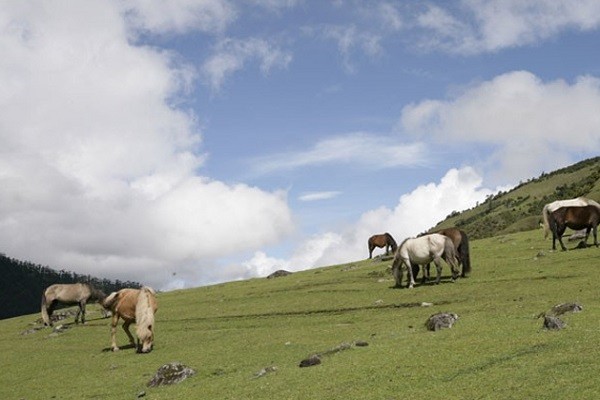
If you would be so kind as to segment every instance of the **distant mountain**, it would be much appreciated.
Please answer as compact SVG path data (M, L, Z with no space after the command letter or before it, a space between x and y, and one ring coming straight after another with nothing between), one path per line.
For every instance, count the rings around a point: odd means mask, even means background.
M0 305L0 319L35 313L40 311L41 303L41 296L44 289L52 284L59 283L66 283L87 282L102 290L107 294L125 287L141 287L139 283L129 281L125 282L94 278L89 275L82 275L62 270L57 271L48 267L10 258L0 253Z
M430 231L452 226L456 226L466 231L472 239L483 238L503 234L535 229L540 226L542 207L547 203L560 199L567 199L582 196L600 201L600 157L595 157L555 171L550 173L543 173L537 178L523 182L508 192L501 192L488 197L484 202L471 209L460 212L453 212Z

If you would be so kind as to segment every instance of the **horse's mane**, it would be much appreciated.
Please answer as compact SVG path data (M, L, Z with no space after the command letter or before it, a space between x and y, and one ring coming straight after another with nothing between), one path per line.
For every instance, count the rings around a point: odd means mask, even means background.
M138 338L142 341L152 337L152 328L154 324L154 311L152 302L152 298L155 294L155 292L152 288L144 286L140 289L136 306L136 331Z
M388 239L390 243L389 243L392 247L393 250L397 249L398 246L396 242L390 233L386 232L385 235L387 239Z

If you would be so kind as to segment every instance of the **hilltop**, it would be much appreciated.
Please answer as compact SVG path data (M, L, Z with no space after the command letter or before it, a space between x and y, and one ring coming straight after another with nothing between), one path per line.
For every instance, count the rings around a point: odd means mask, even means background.
M456 226L469 233L471 238L484 238L496 235L530 230L538 227L541 219L541 211L544 205L556 200L573 198L583 196L596 200L600 200L600 157L595 157L555 171L521 183L509 191L489 196L484 202L471 209L461 212L454 212L434 227L432 231L452 226Z

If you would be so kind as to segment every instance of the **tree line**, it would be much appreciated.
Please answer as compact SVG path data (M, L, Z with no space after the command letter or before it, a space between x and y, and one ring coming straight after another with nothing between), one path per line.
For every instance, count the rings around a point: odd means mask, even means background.
M0 252L0 310L0 319L10 318L22 315L40 312L41 296L44 289L53 284L60 283L66 284L73 283L88 283L108 294L126 287L138 288L142 286L138 282L102 279L63 270L57 270L37 264L10 258Z

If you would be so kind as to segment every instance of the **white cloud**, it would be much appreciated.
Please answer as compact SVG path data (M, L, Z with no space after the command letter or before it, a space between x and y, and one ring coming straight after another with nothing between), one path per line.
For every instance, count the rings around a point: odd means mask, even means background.
M495 150L488 166L504 182L514 182L526 176L534 176L545 170L552 170L581 157L581 154L597 154L600 148L600 79L588 76L579 77L572 83L561 80L545 82L529 72L518 71L501 75L491 80L467 88L461 93L447 101L427 100L407 106L402 111L401 124L404 131L427 136L436 135L438 140L493 145Z
M417 15L417 25L432 33L418 39L422 46L440 48L452 53L473 54L496 51L507 48L528 45L550 38L563 31L570 29L584 31L598 28L600 24L600 3L596 0L542 0L532 1L510 0L465 0L460 3L460 7L451 11L439 6L428 6L425 11Z
M163 1L141 0L118 1L132 28L158 33L176 32L181 33L192 30L217 33L222 31L236 19L237 15L235 8L229 0L175 0Z
M425 147L422 143L398 144L396 138L387 137L364 133L356 133L332 137L318 141L312 149L291 153L277 154L258 158L253 161L253 171L258 174L265 174L277 171L319 165L335 163L350 163L377 169L404 166L424 165L426 161Z
M32 3L16 2L2 6L0 21L0 46L3 50L0 60L0 182L3 192L0 198L0 240L3 252L10 256L97 276L134 280L156 285L212 274L206 270L212 258L266 245L291 232L293 224L285 193L264 191L245 185L230 185L197 176L195 172L203 164L205 155L200 152L201 135L192 112L171 107L173 100L182 94L192 78L189 67L175 63L167 53L148 47L136 47L129 42L126 24L118 6L109 2Z
M350 24L348 25L323 25L304 29L304 32L310 35L334 41L342 58L342 64L347 73L352 73L356 72L356 67L352 61L353 55L357 54L361 55L364 54L371 58L379 57L384 52L381 43L382 36L378 33L373 33L368 30L359 28L355 25Z
M241 40L228 38L223 40L218 43L213 54L202 66L202 70L206 80L215 91L219 90L228 76L243 68L248 61L257 60L260 66L261 72L266 75L274 68L286 68L292 59L291 53L282 50L275 44L263 39L252 38Z
M368 257L367 240L373 234L388 232L399 242L408 237L412 237L434 226L454 211L460 211L474 206L485 199L493 191L482 187L482 178L472 167L449 170L439 182L422 185L411 192L400 197L398 203L393 209L382 207L365 212L360 219L339 233L329 232L308 238L295 249L289 260L269 258L264 252L257 252L253 258L244 264L249 271L260 272L260 276L266 275L277 269L299 270L360 260Z
M298 200L303 201L307 202L310 201L324 200L331 199L341 194L341 192L337 191L327 191L323 192L316 192L306 193L300 196Z

